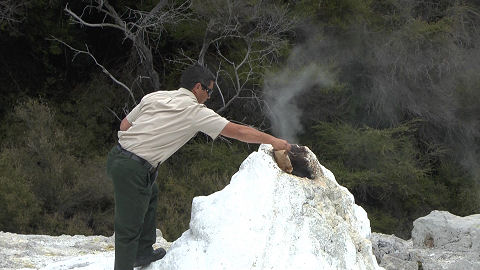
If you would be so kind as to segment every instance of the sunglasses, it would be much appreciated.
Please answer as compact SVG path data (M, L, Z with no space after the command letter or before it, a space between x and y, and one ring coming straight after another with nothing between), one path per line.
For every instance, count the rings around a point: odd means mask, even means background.
M202 84L201 83L202 89L206 91L209 97L210 97L214 90L215 89L211 89Z

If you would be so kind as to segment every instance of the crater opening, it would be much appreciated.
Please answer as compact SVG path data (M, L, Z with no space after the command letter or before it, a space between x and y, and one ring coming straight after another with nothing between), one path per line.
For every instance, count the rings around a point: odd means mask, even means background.
M312 167L309 163L308 157L308 151L306 147L297 145L292 143L289 153L288 151L288 156L290 160L291 164L293 168L292 174L296 176L302 177L306 177L310 179L314 179L315 177L314 172Z

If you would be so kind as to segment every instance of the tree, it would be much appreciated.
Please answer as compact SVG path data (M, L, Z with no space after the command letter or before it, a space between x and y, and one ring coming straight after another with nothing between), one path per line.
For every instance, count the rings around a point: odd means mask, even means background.
M153 62L155 45L159 42L165 24L174 24L179 22L188 18L188 14L186 11L189 7L189 1L185 1L177 5L173 2L170 3L166 0L160 0L149 12L133 9L126 7L126 12L120 15L114 7L106 0L97 0L86 6L80 15L71 10L67 5L65 8L65 12L70 15L73 22L85 26L95 28L111 28L122 32L125 40L132 42L132 49L136 57L139 68L138 73L132 85L138 80L148 79L150 84L146 90L156 90L160 89L160 81L158 73L155 69ZM98 62L88 49L84 51L68 46L77 53L82 53L87 54L92 57L97 65L118 84L129 92L135 102L131 88L116 78L103 66ZM103 21L98 23L86 22L83 17L87 12L93 12L100 13L103 17Z
M25 13L24 13L26 5L29 2L26 0L19 0L21 1L13 0L1 0L0 3L0 25L5 24L9 24L18 23L24 20Z
M88 48L81 50L69 46L76 54L81 53L86 54L93 58L98 66L111 78L129 92L130 96L134 99L132 88L137 81L147 79L150 83L145 90L149 91L161 89L160 78L154 63L154 57L161 57L162 53L158 46L162 41L162 33L168 26L174 29L175 25L182 23L189 27L197 24L204 26L201 31L203 38L201 44L194 53L190 50L181 47L178 51L178 56L168 60L172 63L178 64L182 67L196 63L216 67L216 81L222 101L218 106L217 112L221 113L227 109L234 101L243 99L261 104L257 87L265 71L272 63L276 61L281 52L288 44L288 38L297 21L290 17L286 7L269 1L256 1L249 3L242 1L223 0L197 1L173 1L161 0L148 11L144 11L127 7L121 7L125 10L121 15L108 1L97 0L85 6L83 13L74 12L67 6L65 10L75 24L93 28L111 28L122 32L124 39L132 43L132 50L139 67L133 81L125 84L116 78L102 65L95 58ZM104 17L101 22L90 22L85 19L87 12L96 12Z
M197 62L204 65L207 57L217 68L217 79L216 83L221 97L221 103L216 111L220 113L226 110L236 100L244 99L261 103L259 92L257 88L266 69L276 62L282 50L288 46L288 39L298 21L290 15L286 6L269 1L257 1L210 0L206 1L194 1L192 7L196 15L197 20L207 19L200 51L196 59L180 51L181 57L177 58L177 62L190 63ZM218 82L221 77L225 80L224 84Z

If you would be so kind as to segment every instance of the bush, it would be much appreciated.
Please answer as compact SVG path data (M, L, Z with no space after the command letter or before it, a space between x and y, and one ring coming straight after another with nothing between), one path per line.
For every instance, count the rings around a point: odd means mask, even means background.
M8 206L0 214L2 218L0 229L17 233L66 234L96 234L111 235L113 231L113 187L105 172L105 157L100 150L89 151L94 143L89 142L95 138L94 134L100 134L99 130L88 130L84 132L79 123L68 126L71 109L63 108L60 116L45 103L38 100L29 99L17 105L14 111L8 118L9 130L0 154L0 181L7 187L0 190L0 202ZM160 189L158 215L158 224L167 239L174 240L189 227L192 197L210 194L225 187L249 151L241 144L229 144L219 141L212 144L205 143L203 137L199 136L186 145L160 166L158 181ZM87 109L78 118L80 123L89 116ZM78 156L78 149L83 147L84 151ZM77 130L79 134L73 135L73 130ZM89 138L79 139L83 134Z
M480 211L480 182L472 177L471 173L467 171L451 160L444 158L440 164L438 170L433 178L436 183L440 183L446 187L445 194L447 194L444 199L444 203L442 205L444 210L447 210L457 215L464 216L474 214L478 214Z
M40 216L40 207L29 185L24 178L17 176L4 177L3 174L0 178L0 185L2 188L0 194L0 203L2 207L0 211L0 230L7 231L27 231L32 227L33 227ZM5 168L2 168L2 175L3 173ZM3 160L4 153L2 153L2 158Z
M55 114L46 104L40 101L30 99L17 105L11 117L12 130L16 130L2 147L0 163L0 177L8 188L0 190L0 197L7 203L13 200L18 200L14 213L7 211L6 216L12 215L22 217L19 221L12 220L3 224L0 230L7 230L19 233L38 233L55 235L67 233L84 234L102 234L111 235L113 231L113 198L111 182L107 178L104 172L104 158L90 157L88 162L79 161L72 153L72 144L69 138L65 135L64 128L56 121ZM33 207L17 207L23 205L33 205ZM15 133L22 135L13 137Z
M436 182L429 176L430 171L428 162L416 146L413 136L415 131L411 124L407 124L394 128L380 130L367 127L355 128L348 124L339 124L320 122L312 128L314 136L305 140L317 155L320 161L335 174L339 183L345 186L353 193L358 204L364 207L369 211L373 230L385 233L394 233L398 236L408 238L410 233L413 219L426 214L433 209L437 209L444 205L443 201L448 193L444 184Z
M71 151L72 155L83 160L88 159L93 155L106 155L113 140L116 139L116 134L121 120L126 115L119 113L134 105L123 89L116 89L109 80L101 74L94 77L89 81L74 88L69 91L69 97L60 104L54 106L58 109L56 116L56 120L65 128L65 135L70 139ZM117 112L120 119L115 118L112 111Z

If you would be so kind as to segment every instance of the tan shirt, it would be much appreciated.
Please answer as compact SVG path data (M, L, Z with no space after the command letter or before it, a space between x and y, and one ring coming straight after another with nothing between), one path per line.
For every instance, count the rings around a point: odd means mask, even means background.
M128 121L132 125L127 131L118 131L118 136L120 145L127 150L134 153L150 162L154 166L163 162L174 153L200 131L215 139L220 133L229 121L216 113L202 104L199 104L194 94L190 90L183 88L173 91L159 91L151 93L143 97L141 101L126 117Z

